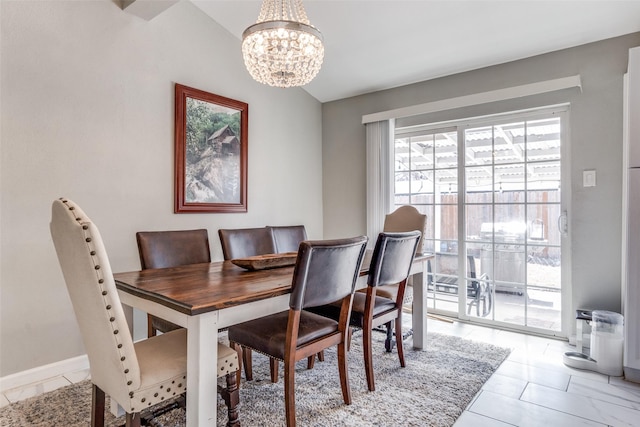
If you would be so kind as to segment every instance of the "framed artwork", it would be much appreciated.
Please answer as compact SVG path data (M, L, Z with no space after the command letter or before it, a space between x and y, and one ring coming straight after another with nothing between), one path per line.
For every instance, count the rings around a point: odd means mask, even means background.
M175 84L175 213L220 213L247 212L248 104L242 102L178 84Z

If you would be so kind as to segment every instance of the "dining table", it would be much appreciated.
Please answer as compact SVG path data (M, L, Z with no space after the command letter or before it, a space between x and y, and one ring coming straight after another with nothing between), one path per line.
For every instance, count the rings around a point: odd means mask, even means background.
M186 406L186 427L214 427L217 422L217 371L216 367L218 331L232 325L268 315L288 310L294 266L260 269L249 269L238 266L231 260L167 268L115 273L114 277L122 304L162 318L187 329L187 366L188 402ZM434 255L426 253L417 253L410 272L413 278L413 305L412 314L413 348L425 350L427 334L427 262ZM356 287L365 288L372 254L368 249L363 261Z

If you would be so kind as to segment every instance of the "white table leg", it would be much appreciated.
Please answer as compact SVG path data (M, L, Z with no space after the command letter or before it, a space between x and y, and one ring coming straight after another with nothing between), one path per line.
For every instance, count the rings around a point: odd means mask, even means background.
M414 349L426 349L427 339L427 280L426 267L427 261L424 261L422 271L418 272L413 275L413 307L412 311L413 345Z
M187 343L187 392L186 427L216 427L217 405L217 337L218 311L189 317L187 323L188 334Z

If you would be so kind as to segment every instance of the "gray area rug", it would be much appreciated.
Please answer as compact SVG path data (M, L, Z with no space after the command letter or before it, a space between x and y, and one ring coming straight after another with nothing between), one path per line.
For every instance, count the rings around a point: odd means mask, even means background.
M361 343L362 335L359 331L354 333L349 359L349 374L353 401L352 405L344 405L340 389L335 348L325 351L325 362L316 362L314 369L306 370L306 360L299 362L296 372L296 409L298 426L309 426L451 426L486 381L512 350L435 333L428 333L427 351L413 351L411 339L405 341L406 368L400 368L397 353L385 353L383 344L384 334L375 332L374 368L376 383L376 392L367 392ZM88 426L90 419L91 389L89 380L0 408L0 426ZM254 353L254 381L248 382L242 381L241 392L240 421L243 426L284 426L283 368L281 364L279 384L270 383L268 358ZM154 420L153 425L168 427L184 426L184 409L178 408ZM225 425L227 417L225 404L218 398L218 426ZM123 417L116 419L107 413L107 426L123 425Z

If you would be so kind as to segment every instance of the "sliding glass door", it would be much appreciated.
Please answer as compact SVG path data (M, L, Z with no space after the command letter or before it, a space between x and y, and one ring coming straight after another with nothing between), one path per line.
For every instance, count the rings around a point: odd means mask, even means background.
M410 204L428 216L424 250L436 254L430 265L429 286L429 303L431 311L480 322L495 322L519 329L534 329L544 333L557 334L562 330L562 280L561 267L563 238L562 170L563 110L548 110L450 123L433 126L427 125L396 129L394 141L394 206Z

